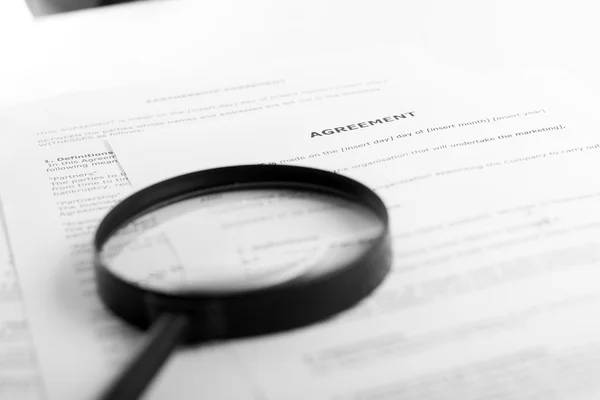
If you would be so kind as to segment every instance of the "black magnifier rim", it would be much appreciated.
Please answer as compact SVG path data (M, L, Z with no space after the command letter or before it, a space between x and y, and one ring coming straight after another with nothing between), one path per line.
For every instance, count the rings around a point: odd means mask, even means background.
M332 316L356 304L374 290L384 279L391 267L391 249L388 214L384 203L375 192L357 181L335 173L308 167L263 164L257 165L242 165L198 171L174 177L147 187L122 200L101 220L94 238L94 266L98 294L104 304L118 316L141 329L147 329L161 313L183 313L189 316L191 324L187 340L191 342L258 335L286 330L310 324ZM345 266L311 280L298 280L271 287L233 293L196 292L168 293L143 287L119 277L103 264L101 254L102 248L112 235L129 222L153 210L184 199L219 192L258 189L295 189L333 195L367 207L374 212L384 226L380 234L375 238L362 256Z

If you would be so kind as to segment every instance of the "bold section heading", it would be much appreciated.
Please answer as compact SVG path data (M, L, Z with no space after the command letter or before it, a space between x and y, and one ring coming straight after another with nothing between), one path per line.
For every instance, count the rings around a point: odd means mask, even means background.
M411 117L415 117L414 112L407 112L400 114L377 119L364 122L361 122L345 126L328 129L323 130L319 132L311 132L311 138L332 135L337 133L366 128L379 124L382 124L392 122Z

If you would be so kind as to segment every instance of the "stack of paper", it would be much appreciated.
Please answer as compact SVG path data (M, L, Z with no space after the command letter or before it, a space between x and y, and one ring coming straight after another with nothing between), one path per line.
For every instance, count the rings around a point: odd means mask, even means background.
M563 72L540 70L469 75L434 72L391 64L374 67L283 69L234 81L209 84L196 82L71 95L8 110L3 115L7 132L0 146L0 189L9 240L29 323L16 311L2 311L0 339L9 344L0 371L0 395L12 398L93 399L132 354L143 335L109 314L97 299L91 265L91 238L98 222L111 206L135 189L173 175L216 166L246 163L308 164L348 175L374 188L385 200L391 213L395 247L393 275L376 294L351 311L320 325L284 334L182 350L167 365L148 392L148 398L276 399L596 399L600 393L599 325L593 316L600 305L600 277L597 272L600 187L595 179L600 142L593 133L595 118L588 108L592 100ZM6 248L0 247L4 268L0 299L18 297Z
M3 398L36 399L41 398L42 393L41 380L38 368L36 352L30 333L18 280L14 269L4 228L4 218L0 234L0 361L0 394Z

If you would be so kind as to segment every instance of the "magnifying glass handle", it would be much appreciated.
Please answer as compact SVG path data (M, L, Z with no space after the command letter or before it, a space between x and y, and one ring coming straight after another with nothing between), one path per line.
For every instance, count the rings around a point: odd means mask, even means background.
M131 362L118 377L99 398L99 400L129 400L139 398L149 383L184 336L189 325L189 318L182 314L162 313L150 329L147 341Z

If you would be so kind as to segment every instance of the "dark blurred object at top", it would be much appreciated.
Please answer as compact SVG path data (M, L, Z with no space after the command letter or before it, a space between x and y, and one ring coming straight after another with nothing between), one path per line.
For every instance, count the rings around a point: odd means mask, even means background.
M121 3L125 3L135 1L139 1L137 0L101 0L99 5L103 6L108 5L112 5Z
M36 17L73 11L117 4L122 3L127 3L140 0L25 0L28 5L31 12Z

